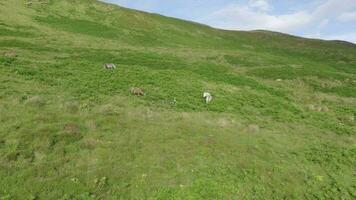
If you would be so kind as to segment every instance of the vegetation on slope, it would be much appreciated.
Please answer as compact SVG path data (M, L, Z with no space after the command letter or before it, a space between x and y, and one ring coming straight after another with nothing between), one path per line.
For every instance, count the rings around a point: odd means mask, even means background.
M217 30L203 25L128 9L91 0L2 0L0 4L0 199L331 199L352 199L356 197L355 184L356 148L355 144L356 122L356 45L334 41L310 40L267 31L246 32ZM130 87L142 87L148 95L141 97L131 96ZM208 106L201 97L203 91L210 91L215 98ZM109 72L103 68L103 64L113 62L119 67Z

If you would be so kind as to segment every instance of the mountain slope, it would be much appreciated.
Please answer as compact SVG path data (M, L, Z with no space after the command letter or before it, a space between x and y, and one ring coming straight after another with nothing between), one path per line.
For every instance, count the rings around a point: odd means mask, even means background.
M254 199L326 199L330 198L349 199L355 198L354 169L356 157L355 135L356 131L356 45L334 41L311 40L267 31L225 31L194 23L124 8L92 0L1 0L0 8L0 197L11 199ZM145 90L146 96L137 97L130 94L130 87L139 87ZM215 100L206 105L201 96L204 91L211 92ZM103 63L115 63L119 68L111 71L103 69Z

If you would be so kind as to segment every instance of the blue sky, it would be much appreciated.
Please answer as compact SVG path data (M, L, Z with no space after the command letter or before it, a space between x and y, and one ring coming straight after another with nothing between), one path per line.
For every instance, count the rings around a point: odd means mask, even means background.
M249 30L264 29L292 34L306 37L326 39L335 39L344 40L356 43L356 0L104 0L104 1L117 4L122 6L150 12L159 13L168 16L194 21L212 26L218 28L234 30Z

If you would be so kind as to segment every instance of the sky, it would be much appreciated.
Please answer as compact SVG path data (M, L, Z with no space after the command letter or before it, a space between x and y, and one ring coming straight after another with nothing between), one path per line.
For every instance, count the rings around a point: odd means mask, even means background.
M261 29L281 32L311 38L317 38L331 40L343 40L356 43L356 0L104 0L104 1L135 9L146 11L197 22L217 28L233 30L254 30Z

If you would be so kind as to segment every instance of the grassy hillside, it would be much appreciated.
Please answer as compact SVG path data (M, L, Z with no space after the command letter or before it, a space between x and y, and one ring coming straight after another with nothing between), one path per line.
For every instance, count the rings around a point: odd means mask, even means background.
M356 45L337 41L312 40L266 31L225 31L194 23L128 9L91 0L0 0L0 199L356 199L356 181L355 173L356 159ZM145 90L147 96L139 97L130 94L130 87L139 87ZM214 97L212 104L206 104L201 96L204 91L210 91ZM117 70L104 70L103 63L117 64Z

